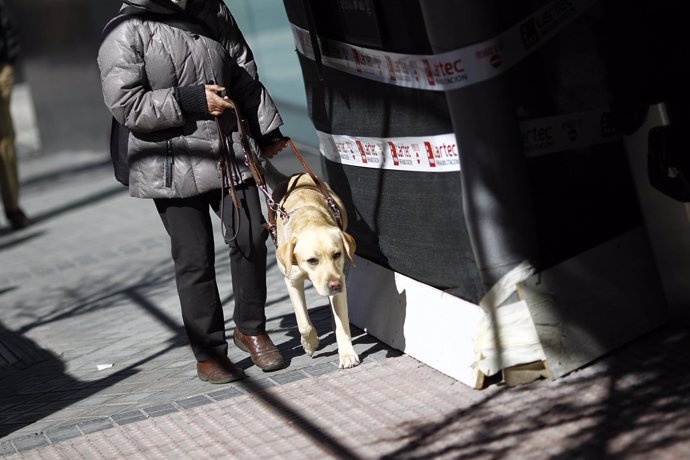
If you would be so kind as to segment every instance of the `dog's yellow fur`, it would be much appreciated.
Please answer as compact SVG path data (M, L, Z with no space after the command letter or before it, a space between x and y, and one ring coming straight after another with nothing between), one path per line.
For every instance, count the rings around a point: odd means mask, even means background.
M307 173L289 178L288 193L281 201L282 208L290 217L286 220L276 217L277 235L276 255L279 268L284 275L287 288L295 313L302 345L306 353L311 356L319 346L318 336L309 316L304 293L304 281L310 279L318 294L328 297L332 311L339 356L339 367L350 368L359 364L359 358L353 348L349 325L345 271L345 256L352 262L356 246L354 238L346 232L347 218L342 202L324 181L319 180L341 209L343 225L341 229L323 194L314 188L314 181ZM274 188L279 177L286 178L268 162L266 178L269 185Z

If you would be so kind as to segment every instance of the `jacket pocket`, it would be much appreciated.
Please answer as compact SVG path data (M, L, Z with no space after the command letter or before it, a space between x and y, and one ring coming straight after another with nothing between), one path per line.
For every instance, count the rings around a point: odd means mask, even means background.
M171 140L167 140L166 143L165 166L164 168L165 182L165 186L170 189L172 186L173 175L174 157L172 150L172 145Z

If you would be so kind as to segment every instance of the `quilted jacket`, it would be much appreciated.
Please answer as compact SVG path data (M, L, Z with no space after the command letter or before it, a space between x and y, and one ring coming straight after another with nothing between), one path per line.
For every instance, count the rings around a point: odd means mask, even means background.
M189 0L186 12L202 20L219 41L159 22L139 17L129 17L115 26L104 39L99 49L98 60L105 103L115 119L130 129L128 147L130 196L144 198L180 198L194 196L222 187L218 160L220 146L216 121L205 110L189 111L183 109L179 95L182 89L197 88L196 94L201 94L201 85L215 83L225 87L228 94L240 107L254 137L260 142L279 132L282 121L274 103L259 80L253 56L228 8L221 0ZM238 140L234 113L227 111L222 120L222 128L233 141L232 147L244 180L250 177ZM128 4L152 13L172 14L178 7L160 0L128 0Z

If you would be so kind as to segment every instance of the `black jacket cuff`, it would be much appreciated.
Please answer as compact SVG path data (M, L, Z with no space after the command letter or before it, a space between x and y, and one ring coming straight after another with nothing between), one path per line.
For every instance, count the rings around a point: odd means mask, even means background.
M279 128L278 128L256 139L257 144L261 148L263 148L277 143L286 138L282 133Z
M175 88L175 96L183 112L187 114L208 114L208 108L205 91L205 85L195 85L193 86L181 86Z

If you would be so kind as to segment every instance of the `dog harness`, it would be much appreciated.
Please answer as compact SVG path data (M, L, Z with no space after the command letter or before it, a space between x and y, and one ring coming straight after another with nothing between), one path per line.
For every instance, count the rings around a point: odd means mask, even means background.
M246 123L242 116L238 106L233 100L229 99L236 117L241 146L245 157L245 164L249 169L258 188L264 196L268 212L268 221L266 225L275 245L277 246L277 237L276 214L280 216L286 224L290 217L280 203L276 201L269 190L261 170L256 154L252 149L247 132ZM228 189L235 209L239 214L240 204L237 196L233 178L237 176L237 167L234 162L234 157L230 155L227 139L222 129L219 117L216 117L221 147L219 159L219 167L221 171L222 187ZM303 167L315 184L296 185L298 181L294 181L293 185L279 201L283 201L286 197L296 189L305 188L316 190L323 195L329 209L334 216L340 229L344 230L343 211L305 161L295 146L292 140L288 139L288 143ZM223 233L224 239L228 242L236 238L236 233L229 241ZM223 222L223 206L221 202L221 222ZM225 225L221 226L225 233ZM224 193L221 198L223 201Z

